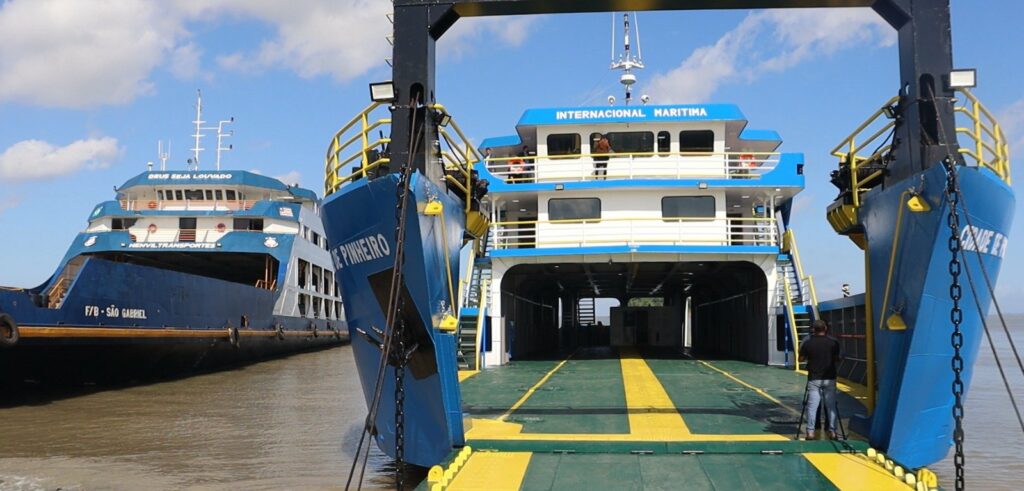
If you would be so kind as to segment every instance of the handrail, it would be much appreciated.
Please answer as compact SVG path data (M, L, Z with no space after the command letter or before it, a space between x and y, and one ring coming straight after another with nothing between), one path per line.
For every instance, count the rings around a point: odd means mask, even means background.
M793 305L792 300L792 296L788 280L784 280L784 290L787 309L787 316L790 327L790 332L792 340L794 357L794 370L799 370L799 342Z
M483 329L486 315L485 314L489 297L488 291L490 280L483 279L480 285L479 300L475 341L475 369L480 370L480 358Z
M1009 156L1009 146L1001 127L993 114L967 89L958 89L966 98L964 105L954 106L954 112L965 115L971 124L971 128L957 127L956 131L957 135L966 135L974 144L974 149L960 148L959 153L972 158L979 167L988 167L1008 185L1012 184Z
M654 217L603 217L601 218L573 219L539 220L519 221L499 221L492 223L497 226L512 225L537 224L542 223L548 224L577 223L581 224L586 223L611 222L620 221L640 221L663 222L688 221L703 222L730 221L741 221L764 222L773 223L777 219L768 217Z
M899 96L894 96L887 101L835 147L829 152L840 159L840 172L849 172L852 203L854 207L860 207L860 197L862 185L869 183L882 176L882 171L876 171L862 178L859 172L861 163L874 161L886 153L892 145L884 145L867 157L863 157L857 154L866 147L875 143L879 137L885 134L895 126L895 119L891 120L884 124L868 137L860 139L862 133L882 117L891 106L899 101ZM849 169L843 169L844 164Z
M740 218L722 217L713 218L701 217L615 217L598 219L574 219L495 222L495 249L524 248L574 244L578 246L606 244L692 244L733 245L754 245L777 246L779 241L778 231L773 218L745 217ZM690 226L681 226L690 222ZM574 227L564 225L582 225Z

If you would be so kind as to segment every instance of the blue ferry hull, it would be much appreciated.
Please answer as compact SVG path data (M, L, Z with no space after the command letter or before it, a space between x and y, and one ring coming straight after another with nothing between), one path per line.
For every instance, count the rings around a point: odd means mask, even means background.
M86 261L59 308L46 308L47 300L41 290L0 290L0 312L11 317L18 326L21 337L15 346L0 348L0 378L8 384L27 380L58 383L88 382L170 375L248 361L289 352L337 344L347 338L341 321L313 320L273 315L275 294L271 291L217 279L137 265L92 258Z
M417 173L412 179L406 212L407 226L404 256L405 296L403 315L410 345L416 345L405 374L405 462L423 466L434 465L447 457L453 447L464 443L460 393L458 386L454 335L437 330L443 315L453 310L446 279L444 254L449 254L450 273L456 282L464 222L461 204ZM368 408L372 405L382 353L379 344L386 326L385 311L394 260L398 178L395 174L370 181L363 179L347 186L329 197L323 205L325 228L341 286L350 338L361 384ZM395 368L389 363L383 379L379 413L374 434L377 445L389 456L395 457ZM441 201L445 220L423 214L427 201Z
M951 322L949 229L947 225L948 207L944 196L945 172L941 165L937 165L900 185L868 194L860 214L867 236L871 277L871 295L878 376L877 405L871 419L858 429L869 435L872 445L886 450L891 457L914 469L944 459L952 443L953 419ZM987 168L959 167L959 179L964 201L960 210L962 230L971 224L979 241L975 244L969 231L960 234L967 251L960 278L963 295L958 305L963 311L963 349L965 387L969 387L983 333L982 318L987 315L992 300L980 268L983 263L994 286L997 279L1016 204L1012 190ZM929 211L913 212L906 208L908 184L917 184L915 191L930 207ZM890 329L887 324L893 312L898 312L907 326L905 330ZM967 271L972 275L977 295L969 287Z

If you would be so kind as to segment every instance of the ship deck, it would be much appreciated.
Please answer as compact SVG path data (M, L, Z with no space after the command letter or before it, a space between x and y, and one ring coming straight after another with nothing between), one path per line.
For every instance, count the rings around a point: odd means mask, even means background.
M805 376L790 370L731 360L699 360L668 352L593 348L578 351L566 358L514 362L502 367L461 373L467 444L473 452L454 453L445 466L451 470L447 489L742 489L913 489L865 455L869 445L853 433L848 441L803 441L796 437L803 397ZM841 384L840 413L843 417L865 412L856 387ZM427 480L424 489L436 489Z

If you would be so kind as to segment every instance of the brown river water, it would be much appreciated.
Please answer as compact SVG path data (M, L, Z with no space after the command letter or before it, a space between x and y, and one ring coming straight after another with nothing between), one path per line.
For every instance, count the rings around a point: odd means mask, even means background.
M0 401L0 490L313 489L343 489L366 412L349 346L259 363L228 371L151 384L77 395L41 396L19 401ZM983 345L967 407L967 482L970 489L1012 490L1024 488L1024 436L1019 429L987 345ZM364 487L382 489L393 487L391 462L373 447ZM1019 399L1024 395L1024 380L1009 349L1002 349L1003 360ZM951 490L953 471L950 459L934 466L944 487ZM1024 317L1009 319L1018 344L1024 344Z

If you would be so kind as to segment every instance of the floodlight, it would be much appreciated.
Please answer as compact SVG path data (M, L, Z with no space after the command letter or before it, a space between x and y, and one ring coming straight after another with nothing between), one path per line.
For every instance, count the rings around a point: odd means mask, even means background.
M951 71L949 75L948 83L949 89L976 88L976 69L957 69Z
M393 81L387 81L385 82L369 83L371 98L374 102L390 102L396 99L396 94Z

